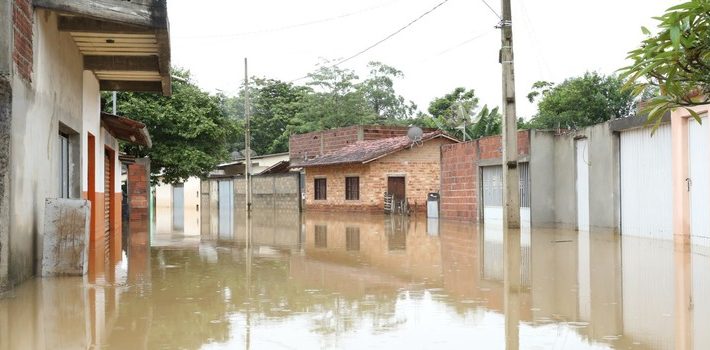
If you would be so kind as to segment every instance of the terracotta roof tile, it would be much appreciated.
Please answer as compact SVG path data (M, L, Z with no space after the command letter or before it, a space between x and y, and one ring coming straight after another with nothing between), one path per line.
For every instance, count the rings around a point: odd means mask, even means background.
M404 149L412 145L412 141L406 136L400 136L384 139L359 141L324 155L308 159L291 159L291 167L303 167L358 163L365 163ZM456 139L440 131L436 131L422 134L422 143L435 138L442 137L458 142Z

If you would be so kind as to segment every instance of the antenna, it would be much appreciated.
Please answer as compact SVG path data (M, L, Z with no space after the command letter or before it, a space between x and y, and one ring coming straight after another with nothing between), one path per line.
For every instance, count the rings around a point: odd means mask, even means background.
M423 134L423 130L417 126L413 126L408 129L407 136L412 142L412 147L415 145L421 145L422 141Z

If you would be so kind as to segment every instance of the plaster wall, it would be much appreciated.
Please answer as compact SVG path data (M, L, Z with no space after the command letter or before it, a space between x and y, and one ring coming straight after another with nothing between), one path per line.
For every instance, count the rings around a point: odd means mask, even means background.
M10 265L9 278L13 284L32 276L41 256L43 231L44 199L58 196L58 162L56 157L58 150L59 122L79 134L82 130L83 111L82 106L82 58L69 34L57 32L57 14L39 10L34 15L34 70L32 84L15 75L12 79L13 100L12 105L12 130L10 143L12 161L10 194L12 205L10 212L10 224L9 261Z
M620 201L619 192L619 145L618 136L613 133L608 123L601 123L584 129L560 134L550 131L533 131L531 138L531 196L532 224L537 227L560 227L577 228L576 159L575 140L585 137L588 141L589 153L589 186L590 190L589 209L590 227L594 229L609 229L618 230Z
M197 177L190 177L183 184L184 235L200 235L200 192L201 180ZM157 232L162 233L168 233L172 232L173 192L173 185L161 183L155 187L157 215Z
M120 219L121 197L117 140L100 126L100 98L99 83L93 73L83 70L83 59L70 34L57 31L57 14L51 11L35 10L33 18L33 73L30 82L14 74L10 79L12 94L12 119L9 141L11 164L8 177L13 180L9 187L9 202L13 204L9 211L9 262L8 275L10 284L14 285L36 274L42 256L44 236L43 220L45 199L59 197L59 132L67 134L71 145L70 162L70 198L86 198L88 189L88 132L95 136L95 182L96 200L92 207L92 215L103 217L104 195L110 195L114 208L111 220L114 234L114 251L120 250ZM104 194L104 151L107 147L113 151L113 161L116 176L109 193ZM103 233L103 220L97 218L93 232ZM92 243L105 243L101 241L92 237Z

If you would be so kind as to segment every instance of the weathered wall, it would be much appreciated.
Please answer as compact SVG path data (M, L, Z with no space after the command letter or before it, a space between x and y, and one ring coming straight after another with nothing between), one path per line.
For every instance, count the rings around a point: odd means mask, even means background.
M10 216L10 231L12 235L10 242L10 279L14 284L34 275L42 249L42 222L45 198L58 196L57 172L58 136L59 122L79 134L82 130L82 58L70 36L57 31L56 15L39 10L35 17L35 29L34 44L37 49L33 59L44 64L35 65L33 82L29 82L16 75L12 81L13 98L12 107L13 112L11 146L13 163L10 176L13 180L10 190L12 205Z
M384 208L384 194L387 190L387 176L404 176L406 196L411 209L425 210L428 192L439 192L440 184L440 149L442 145L450 144L451 141L438 138L425 143L420 147L406 149L367 164L353 165L341 165L312 167L306 168L306 209L321 210L357 210L380 211ZM345 200L345 176L359 176L360 200ZM327 200L314 200L314 178L327 177Z
M10 179L9 174L10 157L11 113L11 106L12 92L9 81L5 75L0 74L0 292L7 288L8 264L9 220L10 205L9 194Z
M0 293L7 288L8 266L9 218L10 206L9 193L10 179L9 175L10 157L10 144L12 108L11 64L12 36L13 29L12 20L13 5L11 1L2 1L0 5Z
M364 126L354 126L308 133L302 134L291 135L289 139L289 155L291 160L299 160L305 157L311 157L328 153L346 146L360 140L373 140L406 135L409 127L377 125L366 125Z
M290 211L300 211L300 198L299 173L286 173L284 174L276 174L252 176L252 196L251 207L252 211L271 209ZM234 180L234 185L235 199L234 204L237 212L244 212L245 184L245 178L239 177Z
M489 136L468 142L448 145L443 146L441 150L441 218L474 221L479 220L479 213L480 199L478 195L479 189L479 166L502 165L502 136ZM526 161L530 153L530 130L520 130L517 136L519 161Z
M552 131L535 131L532 136L531 179L532 220L535 226L553 226L577 228L576 164L575 139L587 138L589 150L590 227L598 229L618 229L619 217L619 149L618 136L611 131L608 123L602 123L579 130L558 135ZM548 155L553 155L552 160Z
M136 159L136 163L128 165L128 184L127 188L128 194L129 218L129 230L130 234L128 241L130 246L139 246L151 244L149 235L150 229L149 204L150 186L150 161L147 159Z
M551 171L555 168L556 157L555 150L555 137L553 133L535 130L531 130L530 141L530 146L531 150L529 167L531 183L531 223L537 226L549 227L555 225L555 189L557 185L555 176L550 176Z

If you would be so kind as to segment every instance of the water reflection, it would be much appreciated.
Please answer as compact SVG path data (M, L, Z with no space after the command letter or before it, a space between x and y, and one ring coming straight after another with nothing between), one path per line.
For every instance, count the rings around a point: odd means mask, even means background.
M710 253L671 243L624 237L599 232L583 233L562 230L500 231L445 220L436 224L437 235L432 235L432 224L424 218L359 214L351 215L257 211L249 222L236 215L231 236L205 235L199 240L163 239L159 247L131 246L124 262L95 272L85 278L35 279L17 288L9 298L0 300L0 349L98 348L137 349L173 348L196 349L235 348L458 348L472 346L489 349L704 349L710 347L710 335L702 330L710 324L710 302L700 296L708 293L708 270L694 267L707 265Z

